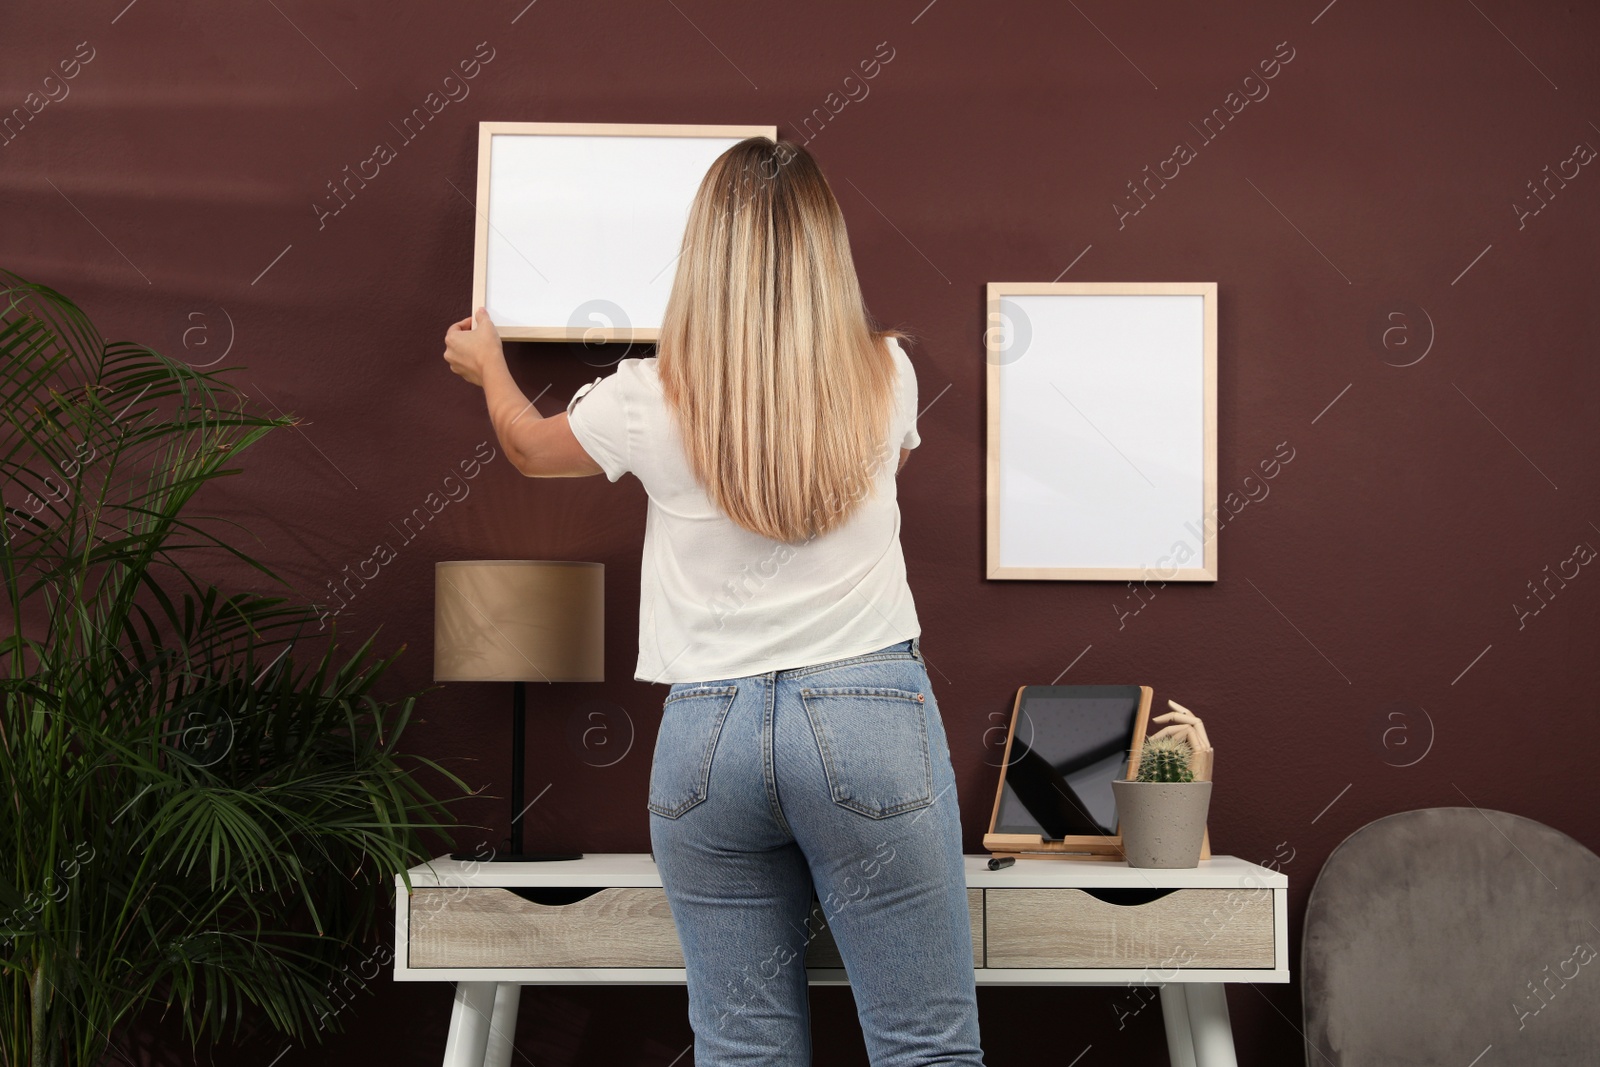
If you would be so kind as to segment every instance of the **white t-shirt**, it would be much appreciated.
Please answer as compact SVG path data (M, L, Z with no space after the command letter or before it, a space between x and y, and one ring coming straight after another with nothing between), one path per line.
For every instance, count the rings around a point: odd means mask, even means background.
M916 448L917 385L912 364L894 337L888 338L900 375L886 442L885 460L875 467L876 492L866 496L867 477L861 479L862 498L844 524L808 542L790 546L739 527L715 506L695 479L662 391L655 358L623 358L613 373L579 389L567 407L574 437L613 483L630 471L641 481L649 497L641 571L637 680L659 683L723 680L868 653L921 634L905 572L895 478L900 448Z

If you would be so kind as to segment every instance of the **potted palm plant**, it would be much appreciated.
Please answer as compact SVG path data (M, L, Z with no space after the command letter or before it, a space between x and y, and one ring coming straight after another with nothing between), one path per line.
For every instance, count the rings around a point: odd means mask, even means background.
M381 683L396 654L377 656L370 636L351 652L318 632L316 608L302 598L220 590L198 568L229 555L284 589L288 584L189 512L197 491L236 470L239 453L291 419L253 415L225 379L131 343L106 341L77 307L54 291L0 270L0 451L4 496L0 558L6 617L0 640L0 775L4 780L0 855L0 1063L22 1067L91 1064L151 1011L178 1018L191 1044L274 1030L294 1044L338 1026L337 988L364 942L382 930L395 875L431 853L421 835L450 829L446 807L411 775L424 769L465 793L466 784L431 760L397 751L417 695L383 696Z
M1122 846L1128 865L1139 868L1196 868L1204 839L1212 784L1210 778L1213 752L1198 716L1170 700L1173 711L1154 719L1159 723L1171 723L1142 743L1134 779L1113 781Z

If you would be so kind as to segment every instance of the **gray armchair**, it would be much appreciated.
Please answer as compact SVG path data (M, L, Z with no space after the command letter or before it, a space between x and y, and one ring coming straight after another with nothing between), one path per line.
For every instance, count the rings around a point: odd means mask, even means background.
M1593 1067L1600 1062L1600 857L1566 835L1524 817L1468 806L1407 811L1376 820L1353 833L1332 853L1313 887L1305 915L1301 970L1307 1067L1508 1067Z

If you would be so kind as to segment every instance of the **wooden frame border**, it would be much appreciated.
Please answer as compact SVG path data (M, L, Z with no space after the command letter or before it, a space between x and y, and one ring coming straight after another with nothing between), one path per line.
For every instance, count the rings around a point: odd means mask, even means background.
M1046 841L1040 835L999 833L995 830L1005 786L1005 770L1010 764L1010 755L1019 719L1023 696L1027 689L1067 688L1051 686L1022 686L1016 692L988 828L983 837L983 847L997 854L1009 854L1031 859L1103 860L1125 861L1120 833L1107 835L1071 835L1057 841ZM1146 736L1153 697L1153 688L1141 685L1126 776L1127 781L1136 778L1142 747ZM1209 832L1207 828L1202 844L1200 859L1210 859Z
M984 337L987 368L986 577L992 579L1214 581L1218 580L1217 495L1217 335L1218 294L1216 282L1090 282L1016 283L990 282L987 286L987 317ZM1203 501L1202 523L1205 533L1198 566L1175 566L1170 573L1146 567L1001 567L999 537L1001 313L1001 297L1039 295L1197 295L1203 297L1204 384Z
M486 295L492 137L506 134L577 136L736 137L765 136L777 140L777 126L731 125L576 123L547 122L479 122L479 128L472 299L469 315L479 306L484 306ZM519 341L562 340L655 342L659 339L659 328L515 326L497 326L501 339Z

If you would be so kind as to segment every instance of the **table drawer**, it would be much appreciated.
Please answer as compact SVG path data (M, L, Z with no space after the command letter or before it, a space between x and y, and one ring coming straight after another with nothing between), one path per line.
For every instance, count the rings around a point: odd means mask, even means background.
M1159 968L1274 968L1275 960L1273 892L1265 889L1179 889L1143 903L1112 903L1085 890L1062 888L986 890L986 966L990 968L1078 968L1148 966Z
M416 887L409 898L409 968L530 967L644 967L683 968L682 950L664 890L658 887L606 888L574 900L585 890L529 891L530 900L504 888ZM830 930L820 923L821 912L814 900L812 917L803 928L817 931L806 949L807 968L842 968L842 961ZM968 906L976 961L982 965L983 891L968 889ZM538 897L572 902L540 903Z
M537 903L505 888L417 887L409 902L409 966L413 968L513 967L683 967L681 949L664 892L661 888L604 888L571 903Z

